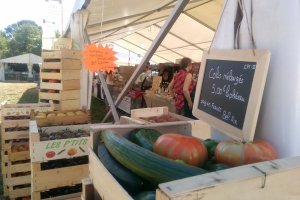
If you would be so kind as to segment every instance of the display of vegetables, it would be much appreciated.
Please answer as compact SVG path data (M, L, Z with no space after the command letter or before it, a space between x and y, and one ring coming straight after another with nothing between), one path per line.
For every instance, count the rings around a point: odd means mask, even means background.
M277 159L277 155L276 151L273 146L269 143L265 141L260 139L261 140L255 140L252 142L227 141L223 141L218 144L215 150L215 156L218 163L222 163L226 164L230 166L238 166L253 163Z
M86 112L79 110L75 111L71 111L61 112L53 112L47 113L43 112L39 112L34 116L38 119L52 118L57 117L74 116L86 115Z
M102 133L102 139L104 142L106 147L110 153L117 161L136 174L146 180L156 185L162 183L180 179L193 176L202 174L207 172L206 170L196 167L178 162L172 160L159 155L141 147L133 143L124 137L118 134L114 133L110 130L104 130Z
M155 143L153 147L155 153L162 156L175 160L181 160L190 165L197 166L202 166L207 159L208 158L208 154L207 149L203 142L197 138L192 136L187 136L178 134L168 133L169 134L164 134L159 137Z
M40 141L54 140L59 139L75 138L80 137L87 137L91 134L88 131L80 129L76 130L72 130L68 128L62 130L53 132L47 132L47 130L45 130L39 129L40 139Z
M101 161L116 178L120 175L118 170L124 168L127 175L127 170L131 170L129 175L135 174L143 179L144 183L151 184L154 188L141 190L133 199L155 199L155 191L149 191L156 188L158 184L171 181L202 174L209 172L214 172L227 169L236 166L252 163L276 159L276 152L272 145L263 140L256 140L252 142L223 141L219 142L212 139L207 139L203 141L193 136L188 136L177 133L161 133L153 129L145 129L141 128L132 130L128 133L123 135L115 133L111 130L106 130L102 131L102 140L104 144L99 145L97 153ZM120 183L125 189L127 184ZM117 176L113 170L116 170ZM132 183L140 183L136 181ZM123 137L126 135L128 138Z

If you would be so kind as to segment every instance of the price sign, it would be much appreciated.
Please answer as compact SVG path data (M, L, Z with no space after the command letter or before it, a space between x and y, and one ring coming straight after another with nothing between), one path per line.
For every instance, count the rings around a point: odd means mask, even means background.
M95 45L97 44L91 44L86 46L86 48L81 52L84 56L82 60L88 70L94 72L98 72L99 70L103 72L105 71L109 72L110 71L115 71L115 65L114 61L118 60L115 56L116 52L113 51L108 45L104 46L102 46L102 44Z
M214 50L209 53L205 53L200 70L193 110L194 115L201 119L208 122L212 126L234 138L245 141L249 141L253 140L254 134L261 101L265 82L267 74L270 57L270 52L263 50L235 50Z

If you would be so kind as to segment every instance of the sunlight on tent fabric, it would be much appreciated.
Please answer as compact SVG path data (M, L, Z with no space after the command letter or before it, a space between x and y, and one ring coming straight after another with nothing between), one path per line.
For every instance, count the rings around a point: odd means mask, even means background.
M91 42L98 42L115 44L138 55L144 55L150 47L176 4L176 1L168 0L153 0L149 1L131 0L116 0L112 1L106 0L90 0L85 7L90 12L87 27L87 32ZM155 63L173 62L183 57L191 57L193 61L200 63L203 51L209 49L219 20L223 4L223 0L191 0L186 7L156 51L151 59Z

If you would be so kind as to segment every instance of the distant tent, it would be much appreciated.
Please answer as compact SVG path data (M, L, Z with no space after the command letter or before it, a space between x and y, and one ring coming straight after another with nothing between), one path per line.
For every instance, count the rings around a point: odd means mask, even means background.
M42 63L42 59L41 57L31 53L27 53L22 55L11 57L0 60L0 64L1 62L3 64L1 68L0 69L0 80L4 80L4 70L8 63L19 64L27 64L28 72L28 77L32 77L32 72L33 64L40 64Z
M17 56L7 58L0 60L0 62L5 63L13 63L30 64L38 64L42 63L42 59L41 57L31 53L27 53L29 54L25 54Z

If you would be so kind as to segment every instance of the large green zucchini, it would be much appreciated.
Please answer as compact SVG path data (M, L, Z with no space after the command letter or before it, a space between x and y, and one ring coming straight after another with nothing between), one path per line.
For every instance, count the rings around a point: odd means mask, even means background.
M129 135L131 141L136 144L151 151L153 151L153 146L156 141L161 134L160 132L153 129L145 129L141 128L143 129L133 129L135 130L131 131L130 136Z
M133 143L122 136L114 133L110 130L104 130L102 133L102 137L106 147L116 160L139 176L152 183L157 184L171 181L184 178L202 174L208 172L201 168L192 166L174 161L161 156L156 154Z
M143 181L142 179L119 163L108 151L104 144L105 143L100 143L97 150L97 154L99 158L102 163L107 169L116 179L129 193L134 193L140 191L144 185Z

